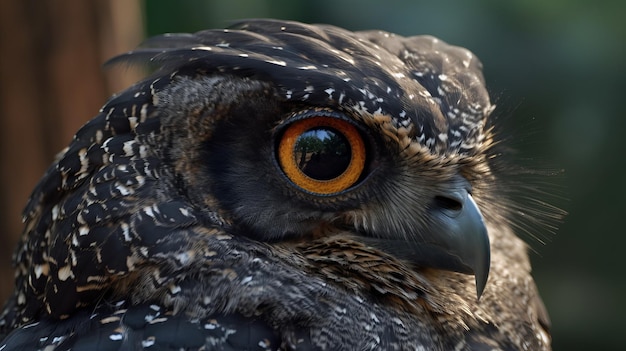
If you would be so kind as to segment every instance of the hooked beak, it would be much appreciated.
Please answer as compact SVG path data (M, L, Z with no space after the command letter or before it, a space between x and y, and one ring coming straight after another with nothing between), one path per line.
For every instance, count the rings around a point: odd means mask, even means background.
M434 220L427 235L422 235L423 241L413 243L412 248L412 261L418 265L475 275L477 298L481 296L487 283L490 266L490 247L488 234L483 217L477 205L468 191L464 189L458 189L438 198L439 205L434 206L432 213Z
M469 274L474 274L476 283L477 297L479 298L484 290L488 277L490 266L490 250L489 239L483 217L477 205L470 194L465 191L460 193L459 196L462 200L462 207L444 214L447 218L443 218L443 227L447 233L444 233L443 238L442 255L441 260L447 260L451 264L447 269Z
M487 283L490 266L490 247L488 234L483 218L478 207L468 190L463 186L453 186L452 190L436 197L433 205L429 210L429 222L426 228L420 228L419 232L414 241L379 239L370 238L365 240L371 245L393 254L399 258L407 260L418 266L440 269L475 275L477 298L481 296Z

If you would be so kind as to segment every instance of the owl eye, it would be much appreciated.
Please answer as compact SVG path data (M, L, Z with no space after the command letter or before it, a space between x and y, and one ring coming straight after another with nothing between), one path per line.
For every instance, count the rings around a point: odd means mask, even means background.
M355 126L348 122L339 118L324 116L312 116L294 122L287 126L280 140L278 147L278 157L280 166L287 177L297 186L306 191L316 194L324 195L336 193L343 191L355 184L361 176L365 166L366 154L365 144L360 133Z

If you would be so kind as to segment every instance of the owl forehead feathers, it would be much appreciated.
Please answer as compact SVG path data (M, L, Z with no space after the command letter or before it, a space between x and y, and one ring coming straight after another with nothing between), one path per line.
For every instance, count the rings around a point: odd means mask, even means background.
M194 34L169 34L149 39L138 49L117 57L109 62L151 62L159 67L157 74L173 76L187 72L220 73L253 78L271 82L285 100L305 103L309 105L335 108L364 116L387 115L396 129L412 130L414 141L438 154L473 154L479 150L486 137L484 133L485 120L493 109L483 79L480 61L466 49L449 45L431 36L403 37L381 31L351 32L334 26L270 20L252 20L236 24L229 29L200 31Z

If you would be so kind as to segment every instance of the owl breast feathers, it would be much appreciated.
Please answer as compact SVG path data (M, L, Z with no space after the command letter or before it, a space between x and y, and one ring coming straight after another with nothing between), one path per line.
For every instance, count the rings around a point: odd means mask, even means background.
M0 350L288 350L550 350L547 317L531 276L525 244L514 235L492 166L494 140L487 119L493 109L486 90L479 60L470 52L428 36L403 37L380 31L352 32L333 26L271 20L250 20L226 29L166 35L150 39L140 48L113 59L112 63L137 62L155 67L153 75L109 99L96 117L83 126L37 185L25 210L25 228L13 261L17 270L14 294L6 304L0 320Z

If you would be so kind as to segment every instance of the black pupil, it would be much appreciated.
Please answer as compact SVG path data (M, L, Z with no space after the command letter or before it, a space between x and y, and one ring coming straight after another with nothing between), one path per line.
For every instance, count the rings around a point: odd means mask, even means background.
M318 180L330 180L339 177L349 166L351 159L351 149L348 141L343 134L332 128L326 127L317 127L309 130L303 133L298 137L294 149L294 156L296 163L302 172L309 177Z

